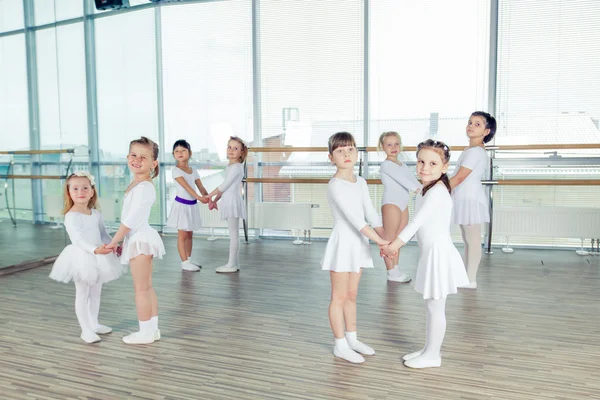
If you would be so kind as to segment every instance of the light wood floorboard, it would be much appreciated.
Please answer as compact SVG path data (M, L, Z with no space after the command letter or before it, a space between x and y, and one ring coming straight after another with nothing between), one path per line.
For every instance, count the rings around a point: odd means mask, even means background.
M309 246L294 246L288 241L264 240L241 246L242 272L231 275L217 275L213 268L226 262L228 240L209 241L195 239L194 255L205 264L201 273L181 272L173 237L165 237L168 257L155 263L154 284L159 298L162 341L139 347L123 345L121 338L137 326L130 275L105 286L102 297L101 322L115 330L96 345L83 344L73 308L75 287L48 280L51 265L0 277L0 399L453 399L562 399L567 400L600 399L600 257L578 257L574 252L518 250L510 256L500 252L484 257L478 278L479 289L449 297L447 308L448 327L443 348L443 366L436 369L412 370L402 365L401 356L423 346L425 330L425 305L410 285L386 283L384 268L373 247L377 268L365 271L358 299L359 337L378 351L362 365L353 365L335 358L327 314L330 291L328 274L318 267L326 243L316 242ZM417 246L408 246L400 259L407 265L416 265Z

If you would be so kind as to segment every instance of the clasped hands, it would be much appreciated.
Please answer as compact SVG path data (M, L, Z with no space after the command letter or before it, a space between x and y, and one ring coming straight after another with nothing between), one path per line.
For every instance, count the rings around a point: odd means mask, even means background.
M382 257L386 257L392 259L397 256L398 252L398 251L405 243L398 239L394 240L394 241L379 245L380 249L380 256Z
M120 256L122 251L122 247L117 244L111 243L109 244L102 244L104 245L98 247L94 250L94 254L106 255L114 252L117 256Z
M220 195L216 195L214 199L213 199L209 196L203 196L197 195L196 198L199 201L203 204L208 204L209 211L214 209L218 211L217 202L220 198Z

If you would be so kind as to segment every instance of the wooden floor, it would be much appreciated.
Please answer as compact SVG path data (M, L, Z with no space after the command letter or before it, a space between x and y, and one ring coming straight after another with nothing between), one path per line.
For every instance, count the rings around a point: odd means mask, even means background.
M154 284L159 297L162 340L152 345L134 347L123 344L120 338L137 327L130 275L107 285L102 296L101 322L116 330L99 344L85 345L79 338L79 330L73 309L74 287L49 281L50 265L0 277L0 399L444 399L600 399L600 257L578 257L574 252L518 250L511 256L498 252L484 258L478 278L479 289L450 296L447 307L448 325L441 369L413 370L402 366L401 355L421 348L424 340L424 302L409 284L387 284L381 260L363 275L358 302L359 337L378 351L362 365L351 365L332 356L333 340L327 318L329 275L318 268L325 244L320 241L309 246L294 246L288 241L261 241L241 246L242 272L231 275L217 275L213 268L225 262L228 240L212 242L196 239L194 254L206 264L200 273L181 272L176 254L174 237L164 238L168 256L155 264ZM409 245L401 259L410 266L416 263L417 248Z

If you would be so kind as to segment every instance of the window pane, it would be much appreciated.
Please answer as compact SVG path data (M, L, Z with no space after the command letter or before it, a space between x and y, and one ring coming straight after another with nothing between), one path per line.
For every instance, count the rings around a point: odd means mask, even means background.
M380 133L391 130L400 132L404 144L414 145L431 136L436 136L450 144L465 145L464 128L471 111L487 108L487 88L489 40L489 0L425 0L416 2L409 0L372 0L371 5L370 36L370 80L371 130L370 145L375 147Z
M165 151L170 152L175 141L179 139L187 139L191 145L196 160L226 161L226 144L230 135L237 135L249 141L253 140L252 110L252 57L251 2L246 0L227 1L180 5L162 8L162 40L165 125ZM167 157L167 161L173 161L172 157Z
M25 38L23 34L0 37L0 77L4 77L0 81L0 134L2 138L0 142L0 149L7 150L29 149L29 130L27 72L25 48Z
M83 16L83 2L89 0L34 0L35 25L41 25Z
M36 32L40 125L41 145L45 148L69 148L86 145L88 141L87 129L86 85L83 23L77 23L54 28L45 29Z
M550 0L531 2L499 0L498 65L497 114L500 123L496 143L522 144L557 143L600 143L599 125L600 117L600 50L600 2L593 0L580 0L569 2Z
M306 146L325 146L329 135L343 129L354 134L358 145L363 144L363 26L363 0L324 1L320 0L260 0L261 119L263 139L280 135L285 145ZM287 128L290 121L301 123L303 128L288 135Z
M10 31L24 28L24 21L23 0L0 0L0 32L6 32Z

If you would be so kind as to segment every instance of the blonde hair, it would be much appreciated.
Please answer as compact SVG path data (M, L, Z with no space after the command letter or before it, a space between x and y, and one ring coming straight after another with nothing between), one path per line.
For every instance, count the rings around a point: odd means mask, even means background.
M383 132L380 136L378 142L378 147L377 145L378 150L383 151L383 142L385 138L390 136L394 136L398 139L400 146L400 150L401 152L403 147L401 137L398 132L392 131L386 131L388 132Z
M236 136L230 136L230 138L228 142L234 140L232 141L236 141L240 143L242 148L241 150L241 154L239 160L240 163L243 163L247 157L248 153L248 149L246 145L242 139Z
M63 193L64 199L64 206L62 212L63 215L70 211L74 204L69 192L70 185L70 181L74 178L85 178L89 181L94 193L88 203L87 207L90 209L96 209L98 208L96 204L97 200L97 192L95 186L90 179L90 178L84 175L77 175L77 173L74 173L67 177L65 184Z
M131 141L129 146L130 152L132 144L139 144L147 147L152 150L153 161L158 160L159 148L157 144L149 138L142 136L141 138ZM157 165L151 172L151 178L153 179L159 175L159 162Z

